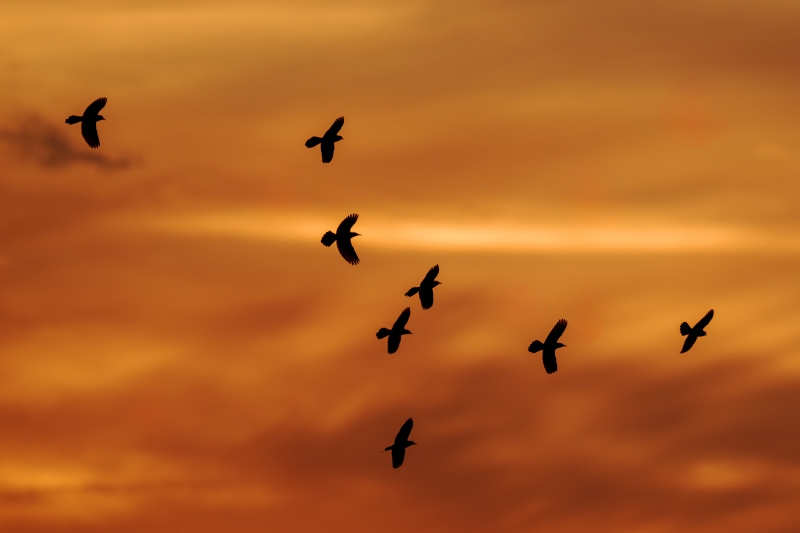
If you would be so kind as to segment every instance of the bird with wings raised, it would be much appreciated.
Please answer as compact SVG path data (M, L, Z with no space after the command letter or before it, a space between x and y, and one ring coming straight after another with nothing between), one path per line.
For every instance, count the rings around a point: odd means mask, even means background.
M408 297L411 297L418 293L420 298L421 304L423 309L429 309L432 307L434 299L433 294L433 288L441 284L440 282L435 280L439 272L439 266L438 264L430 269L418 287L413 287L404 294Z
M549 374L555 373L557 370L556 349L566 346L558 341L561 336L564 332L567 326L567 321L564 319L560 319L553 328L543 343L537 340L530 344L528 351L532 353L543 352L542 360L546 371Z
M360 261L358 257L351 241L352 237L361 235L352 231L352 228L358 219L358 214L351 214L342 221L337 228L336 232L328 231L324 234L321 240L322 244L329 247L335 242L339 252L344 259L352 265L357 265Z
M334 144L344 138L337 134L339 133L344 123L344 117L338 117L322 137L313 136L306 141L305 145L308 149L320 145L323 164L331 162L334 154Z
M698 337L706 336L704 329L710 322L714 315L714 311L712 308L694 327L690 327L688 323L686 322L681 323L680 328L680 332L682 336L686 336L682 349L680 353L684 353L690 350L696 341Z
M382 339L388 337L388 353L391 354L395 353L398 349L403 335L413 333L408 330L405 327L410 317L411 310L407 306L401 313L393 325L391 329L385 328L380 328L376 335L378 339Z
M83 116L78 116L72 115L66 119L66 123L72 125L72 124L81 123L81 132L84 139L91 148L98 148L100 143L97 127L97 122L106 119L99 113L106 104L107 100L104 96L91 103L85 110Z
M405 449L417 443L408 439L413 426L413 419L409 418L403 425L396 436L393 445L386 447L384 451L392 451L392 464L395 469L399 468L404 463Z

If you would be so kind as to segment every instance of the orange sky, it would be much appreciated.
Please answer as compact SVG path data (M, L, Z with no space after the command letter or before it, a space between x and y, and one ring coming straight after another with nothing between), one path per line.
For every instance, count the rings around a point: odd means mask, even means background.
M0 21L0 531L5 533L428 532L789 533L800 523L800 309L800 208L799 4L795 0L600 1L188 1L2 0ZM352 211L360 214L355 244L363 263L353 268L318 239ZM106 95L99 150L90 150L64 119ZM544 337L559 318L569 319L557 374L548 376L527 345ZM332 165L302 145L342 114L346 120ZM429 312L402 295L438 262L443 283ZM373 334L411 304L410 331L393 357ZM416 420L406 464L395 471L383 450L408 416ZM716 316L691 353L680 355L679 322L696 322L712 307Z

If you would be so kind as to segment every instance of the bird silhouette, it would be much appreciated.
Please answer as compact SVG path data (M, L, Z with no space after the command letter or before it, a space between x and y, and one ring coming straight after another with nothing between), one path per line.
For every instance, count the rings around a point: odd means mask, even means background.
M441 284L439 281L434 281L439 272L439 268L438 264L430 269L418 287L413 287L404 294L408 297L411 297L418 293L420 298L421 304L423 309L430 309L433 304L433 288Z
M411 310L408 306L401 313L390 330L386 328L380 328L376 335L378 339L382 339L388 337L388 353L391 354L395 353L399 347L402 335L411 334L405 327L409 319Z
M696 341L698 337L706 336L704 329L710 322L714 315L714 311L712 308L692 329L686 321L680 324L680 332L682 336L686 336L682 349L680 353L684 353L690 350Z
M566 346L557 341L564 332L567 326L567 321L564 319L560 319L553 328L543 343L536 339L529 347L528 351L532 353L536 353L541 350L543 354L542 358L545 369L548 374L556 373L557 369L557 362L555 352L559 348Z
M81 122L81 132L84 139L91 148L98 148L100 143L96 125L97 122L106 119L99 113L106 104L107 100L104 96L94 101L87 107L82 116L78 116L72 115L66 119L66 123L71 125Z
M360 261L352 244L351 239L355 236L360 236L360 234L351 231L358 218L358 214L351 214L342 221L337 228L336 233L328 231L324 234L321 240L322 244L328 247L335 242L341 255L346 261L352 265L357 265Z
M323 164L331 162L334 154L334 144L344 138L338 135L344 123L344 117L338 117L326 132L322 138L314 136L307 140L305 144L306 148L311 148L320 144L322 159Z
M407 440L413 427L413 419L409 418L403 425L395 437L394 444L385 448L384 452L392 450L392 462L393 468L397 469L403 464L405 453L405 449L417 443Z

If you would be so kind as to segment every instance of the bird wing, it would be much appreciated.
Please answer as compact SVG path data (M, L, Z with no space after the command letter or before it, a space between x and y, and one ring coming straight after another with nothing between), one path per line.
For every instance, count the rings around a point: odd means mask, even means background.
M336 242L338 250L341 255L346 261L352 265L357 265L360 261L353 246L350 238L338 238Z
M690 350L694 344L698 337L696 335L690 334L688 335L687 335L683 345L683 347L680 353L684 353Z
M395 439L394 443L404 443L407 441L411 431L413 427L413 419L409 418L403 425L399 431Z
M437 264L429 270L421 284L431 284L435 279L439 272L439 265Z
M558 340L564 332L567 326L567 321L564 319L560 319L552 329L543 344L549 345L554 343L558 341Z
M321 146L322 162L327 163L331 162L333 157L334 151L334 143L332 142L323 141L320 146Z
M107 98L101 97L96 100L89 105L84 112L84 116L90 116L99 114L99 113L107 103Z
M395 322L392 329L396 331L404 329L409 319L411 310L410 311L410 307L406 307L401 313Z
M555 354L555 350L545 350L543 353L543 363L547 374L551 374L557 372L557 360Z
M402 336L398 334L392 334L390 333L388 337L388 354L394 354L399 349L400 341L401 343Z
M81 122L81 132L83 137L87 143L91 148L96 148L100 146L100 143L96 125L96 122L92 121L87 121L85 120Z
M433 289L429 287L422 287L419 292L420 299L422 308L426 310L431 308L433 304L434 298Z
M336 119L329 129L328 129L324 135L326 137L331 137L337 135L341 129L344 123L344 118L343 116Z
M694 329L699 330L701 330L705 328L710 322L714 315L714 312L712 308L697 324L696 324Z
M405 448L392 448L392 464L394 469L399 468L403 464L405 452Z
M338 226L336 231L337 235L341 235L344 233L349 233L354 225L358 219L359 215L354 213L346 217Z

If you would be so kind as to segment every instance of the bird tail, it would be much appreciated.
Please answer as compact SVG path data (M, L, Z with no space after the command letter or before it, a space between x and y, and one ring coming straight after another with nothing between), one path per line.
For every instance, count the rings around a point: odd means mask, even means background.
M420 289L419 287L414 287L405 293L405 296L410 297L411 297L418 293Z
M336 234L330 231L327 231L323 236L321 240L322 244L329 247L330 246L335 242L336 242Z
M70 125L82 122L82 117L73 115L72 115L67 118L65 122Z
M306 147L309 148L316 146L322 142L322 138L321 138L314 136L307 140L305 144Z
M377 332L376 336L378 339L382 339L390 335L391 332L392 331L386 328L382 328Z
M532 353L536 353L542 350L544 346L544 345L541 341L537 340L535 340L535 341L531 343L528 349L528 351Z
M687 335L691 332L691 328L689 324L687 322L683 322L680 326L680 332L682 336L686 336Z

